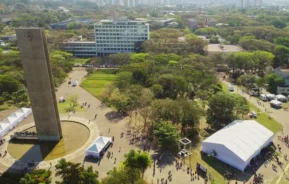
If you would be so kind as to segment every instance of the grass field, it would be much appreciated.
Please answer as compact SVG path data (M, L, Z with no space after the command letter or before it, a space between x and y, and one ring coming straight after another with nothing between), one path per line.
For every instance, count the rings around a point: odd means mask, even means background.
M273 132L276 133L281 130L282 126L281 124L274 119L268 116L265 112L261 112L261 110L257 107L251 103L249 102L250 109L251 111L255 111L258 114L257 117L256 121L258 122Z
M69 103L67 102L63 102L65 103L58 103L58 110L60 114L63 114L68 113L69 105ZM75 109L76 113L77 112L81 111L79 112L85 112L86 110L85 108L81 108L79 104Z
M108 85L114 83L115 80L116 82L117 75L116 77L117 70L109 69L105 70L98 70L86 78L84 82L82 82L81 87L82 87L86 90L93 95L98 98L100 98L103 91L106 87Z
M258 122L273 132L276 133L281 130L282 126L282 125L272 118L268 116L265 112L263 112L257 107L253 104L248 101L250 109L250 111L254 111L259 114L258 115L256 121ZM224 92L229 92L228 87L225 83L222 82L221 84ZM236 92L235 94L237 94Z

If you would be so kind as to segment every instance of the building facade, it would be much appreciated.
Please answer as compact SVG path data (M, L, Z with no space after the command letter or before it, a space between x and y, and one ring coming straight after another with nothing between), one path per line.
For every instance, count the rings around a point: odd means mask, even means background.
M74 56L81 57L90 57L95 56L97 55L96 50L96 46L95 42L91 42L75 41L70 41L66 42L63 42L62 47L63 45L63 49L67 52L68 52L72 53Z
M123 53L135 52L135 45L149 39L149 24L145 21L131 21L125 20L121 21L107 20L102 20L94 25L94 29L95 41L86 42L80 41L73 41L63 42L62 46L65 51L71 53L76 56L83 57L104 56L110 54Z
M135 52L135 44L149 39L149 25L144 21L119 21L107 20L103 20L94 25L95 32L96 48L95 46L97 55L101 56L110 54L128 52Z
M285 94L289 95L289 69L284 69L276 68L275 70L275 74L279 77L283 78L285 80L285 84L282 86L278 86L277 89L277 93L280 94Z

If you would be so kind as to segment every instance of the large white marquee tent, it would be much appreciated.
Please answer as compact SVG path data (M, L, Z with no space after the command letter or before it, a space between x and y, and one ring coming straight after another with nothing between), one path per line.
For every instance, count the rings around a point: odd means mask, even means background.
M26 118L32 113L32 109L30 108L21 108L19 109L0 122L0 140L5 135L12 129L16 126L22 121Z
M212 135L206 139L202 142L201 151L208 154L216 153L215 156L218 159L242 171L250 164L251 160L259 154L263 148L267 147L273 140L274 134L269 130L254 120L236 120L222 129Z
M99 158L101 157L100 155L103 150L108 146L109 146L112 141L112 138L108 137L100 136L87 148L86 152L86 156L90 156Z

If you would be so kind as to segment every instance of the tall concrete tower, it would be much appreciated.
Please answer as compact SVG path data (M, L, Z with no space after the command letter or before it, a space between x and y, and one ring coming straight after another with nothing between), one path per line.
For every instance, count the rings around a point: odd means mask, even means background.
M34 117L37 134L40 141L59 141L62 137L62 133L57 105L53 79L50 65L48 52L44 29L40 28L21 28L16 30L17 40L21 59L24 70L25 77Z

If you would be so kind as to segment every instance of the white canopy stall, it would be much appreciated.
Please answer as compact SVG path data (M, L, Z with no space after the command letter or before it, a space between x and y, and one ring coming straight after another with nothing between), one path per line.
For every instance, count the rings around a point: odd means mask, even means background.
M9 132L11 126L9 124L5 123L0 123L0 138L1 140L4 136L5 135Z
M31 108L21 108L11 114L6 118L2 121L0 123L0 138L1 138L5 135L12 129L16 126L27 117L32 113L32 112Z
M240 170L240 171L244 171L246 167L250 164L251 160L259 154L263 148L267 147L273 140L274 134L269 130L254 120L236 120L222 129L212 135L206 139L202 142L201 151L202 152L212 155L216 158Z
M105 148L107 148L110 144L112 142L112 138L108 137L100 136L87 148L86 152L86 156L90 157L94 157L99 158L101 157L101 154Z

